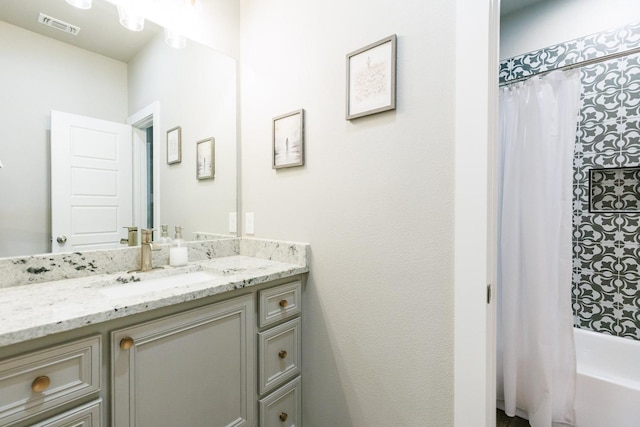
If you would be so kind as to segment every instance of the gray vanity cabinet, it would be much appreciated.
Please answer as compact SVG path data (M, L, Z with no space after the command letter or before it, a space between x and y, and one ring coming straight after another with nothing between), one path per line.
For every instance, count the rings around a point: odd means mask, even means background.
M226 427L255 426L255 338L254 295L249 294L181 313L117 330L111 333L112 381L112 424L119 427L196 426Z
M302 361L301 348L301 300L302 284L300 279L259 291L258 354L259 427L301 427L301 365Z
M302 374L301 327L303 275L291 275L267 282L173 305L145 311L0 348L0 427L146 427L179 426L234 427L301 427Z

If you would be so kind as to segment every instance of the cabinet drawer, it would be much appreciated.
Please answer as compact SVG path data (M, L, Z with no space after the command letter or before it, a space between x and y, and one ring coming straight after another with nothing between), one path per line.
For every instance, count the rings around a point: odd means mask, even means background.
M300 318L295 319L270 329L259 334L259 393L263 394L292 378L300 373L301 353L301 343Z
M96 336L5 360L0 362L0 425L6 425L50 409L100 390L101 348L101 336Z
M260 427L301 427L301 381L299 376L297 378L260 401Z
M260 291L259 296L259 326L264 327L269 325L301 313L301 280L293 282Z
M101 427L101 399L98 400L71 410L34 425L33 427Z

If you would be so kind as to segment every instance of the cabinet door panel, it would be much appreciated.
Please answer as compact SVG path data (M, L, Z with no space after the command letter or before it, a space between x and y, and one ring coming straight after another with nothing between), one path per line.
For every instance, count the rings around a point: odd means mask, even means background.
M297 378L274 392L265 398L259 401L260 409L260 427L301 427L301 380L299 376Z
M86 405L81 406L49 419L35 425L33 427L101 427L101 399L99 399Z
M301 342L300 338L301 334L300 319L297 318L293 320L268 330L259 334L259 393L263 394L273 389L288 380L299 374L301 370Z
M163 425L249 426L253 424L254 413L253 394L254 375L253 362L254 347L253 332L253 298L249 295L121 330L112 333L113 383L113 413L115 426L153 427ZM122 349L120 343L125 338L134 339L129 349Z
M101 336L94 336L5 360L0 362L0 425L4 426L97 392L100 388L101 344ZM46 384L40 390L34 389L36 380L45 380Z
M260 291L259 294L259 326L264 327L295 316L301 312L301 281L299 280L293 282Z

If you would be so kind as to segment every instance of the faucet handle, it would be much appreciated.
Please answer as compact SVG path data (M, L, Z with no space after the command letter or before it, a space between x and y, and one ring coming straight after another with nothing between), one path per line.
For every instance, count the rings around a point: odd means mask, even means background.
M136 226L131 226L129 227L122 227L127 229L128 230L127 235L127 239L121 239L120 242L122 244L128 244L128 246L137 246L138 231L138 227Z
M153 231L156 231L153 229L142 229L141 232L142 238L142 242L143 244L147 243L151 243L152 239L152 235Z

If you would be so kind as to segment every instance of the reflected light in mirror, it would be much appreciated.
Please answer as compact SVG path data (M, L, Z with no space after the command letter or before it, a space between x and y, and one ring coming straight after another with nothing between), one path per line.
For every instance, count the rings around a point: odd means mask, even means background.
M181 35L178 33L168 28L164 28L165 36L165 40L168 45L173 48L181 49L186 46L186 40L185 36Z
M90 9L92 6L92 0L66 0L66 2L75 7L81 9Z
M118 9L119 21L121 25L128 29L132 31L142 31L144 28L144 17L136 12L133 8L124 6L119 4L117 8Z

